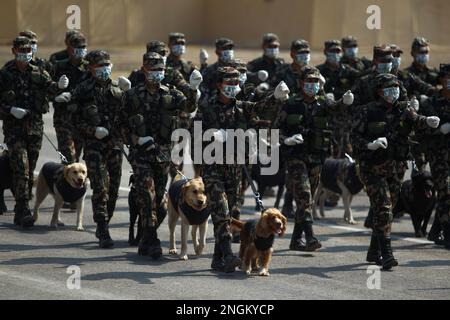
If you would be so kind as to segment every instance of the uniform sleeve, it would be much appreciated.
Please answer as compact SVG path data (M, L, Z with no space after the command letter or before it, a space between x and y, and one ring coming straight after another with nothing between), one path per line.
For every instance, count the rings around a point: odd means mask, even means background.
M182 111L187 113L191 113L195 111L196 110L198 105L196 91L190 90L188 96L184 95L180 90L176 89L171 89L171 93L174 100L173 109L178 111Z
M352 129L351 134L351 142L354 149L361 151L367 149L367 145L370 141L366 138L367 124L366 120L367 118L367 107L362 107L358 113L353 117Z
M286 120L287 118L286 105L284 105L278 115L274 123L274 127L275 129L279 129L280 143L281 144L283 144L285 140L289 137L287 130Z

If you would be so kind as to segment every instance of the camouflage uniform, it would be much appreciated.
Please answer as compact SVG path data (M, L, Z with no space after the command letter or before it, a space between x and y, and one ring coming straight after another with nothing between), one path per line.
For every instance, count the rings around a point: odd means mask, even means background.
M43 129L43 119L42 115L48 112L48 99L47 94L53 96L58 93L58 88L47 72L29 63L23 72L18 67L17 62L14 60L7 63L0 71L0 94L1 104L0 117L3 121L3 131L9 154L13 180L13 188L16 202L14 223L28 228L34 224L29 208L29 201L31 197L33 182L34 172L42 143ZM31 44L29 39L25 37L19 37L14 40L14 50L31 50ZM12 107L24 108L28 113L23 119L19 120L10 113Z
M168 57L166 62L166 66L178 71L182 74L185 80L188 81L191 74L196 67L191 61L186 61L178 57L171 53ZM185 35L181 33L169 33L169 45L185 45L186 41L185 39Z
M113 216L118 195L122 171L122 155L123 141L120 134L120 114L122 103L123 92L119 87L117 82L109 79L102 79L92 76L76 87L73 93L73 98L78 105L79 128L85 142L84 157L88 170L88 174L93 192L92 198L93 218L97 225L97 231L96 235L100 240L99 245L103 248L112 246L113 243L109 235L108 225ZM87 59L91 67L111 64L109 53L104 51L96 50L88 54ZM100 140L97 136L97 131L100 127L108 130L108 135Z
M50 55L49 61L51 64L55 64L57 61L64 60L68 59L70 57L67 49L65 49L60 51L59 51ZM67 31L65 37L65 42L67 46L69 45L69 41L72 36L75 35L79 34L80 32L77 30L72 29Z
M139 255L150 255L157 259L161 253L160 241L157 237L157 229L166 215L166 208L164 201L165 188L167 183L170 164L171 137L174 126L174 116L180 111L191 113L196 110L196 92L192 90L187 97L175 87L157 84L151 92L146 82L134 87L125 94L124 107L124 129L130 145L130 160L132 164L137 195L136 205L139 209L144 230L144 234L139 247ZM151 52L144 55L144 65L149 68L165 68L162 56L155 52ZM139 145L137 139L141 137L151 137L156 145L153 150ZM155 196L151 193L150 188L154 188Z
M411 66L404 70L408 72L408 73L413 74L419 77L423 81L433 86L438 85L438 77L439 71L434 68L430 68L426 65L421 65L414 61ZM429 43L427 39L419 37L414 39L412 44L411 53L413 55L418 52L419 52L423 49L427 49L429 47Z
M37 58L34 53L33 55L33 59L30 63L38 67L42 70L43 70L47 71L51 76L52 74L52 64L44 59L42 58ZM30 41L32 46L35 45L36 47L38 43L37 34L30 30L26 30L21 32L20 32L19 36L23 36L26 37L31 40Z
M372 222L373 232L368 254L367 261L382 264L384 269L389 269L398 264L394 258L390 244L390 236L392 220L392 209L397 203L403 177L407 167L406 162L410 157L409 142L409 136L414 128L418 129L426 127L426 117L420 116L405 102L396 101L393 105L389 106L383 99L379 98L360 109L355 116L352 134L352 143L354 147L355 155L360 168L360 175L370 199L370 205L373 213ZM384 74L376 77L377 89L399 86L400 82L394 75ZM368 144L381 137L386 137L389 145L386 149L381 148L375 151L368 150Z
M341 63L348 65L357 70L363 75L368 72L369 72L372 66L372 61L364 57L362 58L356 57L358 56L353 57L349 57L349 56L345 54L345 49L348 48L358 48L358 44L357 39L352 36L347 36L349 37L344 37L341 42L344 50L344 55L341 61Z
M77 104L73 102L65 103L58 103L54 102L53 124L55 129L58 145L58 149L66 158L69 163L79 162L83 145L83 141L80 133L77 127L78 122L77 115ZM69 90L73 90L81 83L89 77L88 68L88 61L84 59L77 59L70 57L67 59L57 61L54 65L54 79L59 79L62 75L66 75L69 79ZM72 47L79 47L86 46L86 39L80 33L71 37L69 42Z

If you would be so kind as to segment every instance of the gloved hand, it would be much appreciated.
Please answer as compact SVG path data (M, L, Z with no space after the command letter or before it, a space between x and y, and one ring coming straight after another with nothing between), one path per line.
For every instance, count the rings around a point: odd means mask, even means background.
M419 107L420 105L418 99L415 97L413 97L410 101L410 106L417 112L419 111Z
M226 130L222 129L215 131L213 135L215 140L222 143L226 142L227 138L227 134Z
M126 91L127 91L132 88L130 87L132 86L130 80L123 76L120 76L118 79L118 84L121 90Z
M387 139L384 137L380 137L382 138L379 138L370 143L368 143L367 148L370 150L374 151L379 149L380 148L387 149L388 145Z
M432 117L427 117L426 120L427 125L432 128L435 129L439 127L440 120L439 118L435 116L430 116Z
M440 128L440 132L444 135L446 135L450 133L450 123L444 123L446 124L442 124Z
M284 81L281 81L277 86L275 89L274 94L274 95L276 99L282 101L286 101L288 98L289 100L289 95L290 91L288 87Z
M343 98L343 104L347 106L348 106L352 105L354 101L354 97L353 93L349 90L344 94L342 100Z
M27 115L28 111L22 108L14 107L12 107L10 111L10 112L15 118L20 120L24 118Z
M66 89L69 85L69 80L66 75L62 75L58 81L58 88L61 89Z
M138 145L142 147L145 151L148 151L152 149L156 148L155 143L153 137L149 136L144 136L146 137L140 137L138 140Z
M297 134L293 136L285 139L283 143L289 146L293 146L301 144L305 143L304 142L303 136L301 134Z
M206 50L205 49L201 49L200 52L199 56L200 62L202 65L207 63L207 61L209 57L209 56Z
M72 97L70 92L64 92L59 95L55 97L55 102L60 103L66 103L70 102Z
M267 71L265 70L261 70L259 71L258 72L258 79L262 82L266 81L268 79L269 75Z
M108 136L109 135L109 131L106 128L102 127L97 127L95 133L95 137L100 140L101 140Z
M200 85L203 81L203 78L201 74L198 70L195 69L190 76L189 83L190 88L193 90L198 90L198 89Z
M330 100L335 101L335 97L333 93L326 93L325 96L327 99L328 100Z

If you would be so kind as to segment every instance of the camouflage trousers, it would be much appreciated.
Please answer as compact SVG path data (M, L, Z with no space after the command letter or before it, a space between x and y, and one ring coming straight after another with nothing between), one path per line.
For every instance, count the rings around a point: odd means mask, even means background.
M442 149L432 151L427 153L430 164L431 173L434 181L437 192L438 203L436 209L436 217L438 217L442 225L450 223L449 210L450 212L450 182L449 175L450 167L449 150L445 148L440 148Z
M312 211L312 206L313 196L317 189L320 180L321 164L313 162L312 163L298 159L288 159L287 162L288 181L287 185L290 184L292 189L293 196L297 207L295 215L295 223L313 222Z
M348 129L344 127L340 128L336 128L334 131L334 137L332 146L333 152L333 157L338 159L341 158L345 158L345 154L352 155L352 147L350 141L350 130L346 130Z
M84 159L86 163L88 171L88 175L93 193L92 198L93 218L96 223L104 221L109 222L113 216L118 196L122 172L122 164L123 156L120 150L109 148L103 148L99 149L95 148L90 148L88 144L84 150Z
M6 137L5 141L8 148L8 156L9 156L13 182L13 188L16 204L17 206L28 208L28 203L32 195L32 189L34 182L34 173L42 144L42 135L29 135L25 137Z
M211 165L203 165L203 180L205 185L205 189L208 200L208 210L210 211L214 227L214 233L216 241L218 242L222 239L231 239L230 220L231 219L230 212L238 209L239 205L239 197L240 185L242 181L242 165L226 165L215 164Z
M369 165L365 163L360 163L360 176L370 201L370 205L372 217L370 221L373 229L383 232L387 236L390 234L391 226L393 219L392 208L397 204L400 194L401 186L404 175L407 169L407 164L403 161L395 161L391 160L379 165Z
M59 151L65 156L69 164L75 162L79 162L83 146L83 140L81 136L77 130L71 126L55 126L55 128Z

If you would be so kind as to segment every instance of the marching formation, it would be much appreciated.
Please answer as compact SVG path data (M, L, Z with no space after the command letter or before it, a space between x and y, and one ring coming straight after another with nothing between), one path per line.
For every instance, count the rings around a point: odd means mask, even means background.
M262 56L247 63L234 57L234 42L226 37L217 39L215 45L217 61L211 64L206 50L200 52L200 68L182 58L186 51L186 39L182 33L171 33L167 42L149 41L140 67L128 76L111 79L113 64L107 51L99 50L88 51L86 37L73 29L66 33L66 49L53 54L48 60L37 58L38 38L34 32L26 30L13 40L13 58L0 70L0 111L11 176L11 189L15 199L14 223L25 228L31 228L37 220L38 203L33 217L29 203L33 196L34 174L44 134L43 114L54 108L53 122L63 163L43 166L36 191L36 202L42 202L42 185L46 184L61 206L65 202L81 211L88 176L92 190L92 209L100 248L111 248L114 244L109 232L109 224L113 217L121 180L123 157L133 169L130 208L139 218L138 237L130 237L130 244L138 245L138 254L158 259L163 253L157 231L169 211L169 224L182 216L182 241L184 246L188 225L200 226L201 239L205 231L204 221L211 215L215 239L212 269L231 273L244 262L244 268L250 272L250 255L242 251L239 257L232 252L232 243L239 241L239 231L245 238L245 248L249 248L248 241L254 241L254 252L272 252L273 234L284 235L286 216L295 220L289 250L314 252L323 246L313 230L313 213L314 199L326 161L333 158L356 163L357 175L371 202L365 225L373 230L366 260L388 270L399 264L392 253L390 237L394 212L400 201L402 185L409 160L415 160L414 174L425 172L428 162L437 194L436 215L428 239L450 250L450 193L449 189L450 101L450 64L441 64L439 70L428 67L430 48L427 39L415 38L411 46L412 66L401 69L402 49L393 44L374 46L372 60L358 57L358 41L353 37L326 41L324 45L325 62L317 67L310 66L310 44L301 38L292 42L290 52L292 61L286 62L279 57L280 39L274 34L263 35ZM283 210L264 209L259 223L239 223L244 191L252 182L247 176L249 169L254 174L262 165L227 164L223 155L224 162L194 164L196 179L190 180L182 176L183 165L171 162L172 133L180 127L191 131L191 143L198 139L205 150L206 142L192 134L195 121L201 121L203 131L212 130L211 140L226 145L230 129L279 129L280 170L285 175L285 190ZM261 274L268 275L269 255L265 254ZM205 242L194 240L197 255L201 253ZM61 225L56 204L52 225ZM166 189L170 175L173 179L169 201ZM191 153L193 160L200 151L192 147ZM273 146L259 136L259 142ZM78 165L82 154L85 165ZM184 248L181 257L187 259ZM82 230L81 220L77 229Z

